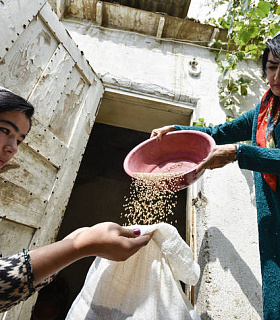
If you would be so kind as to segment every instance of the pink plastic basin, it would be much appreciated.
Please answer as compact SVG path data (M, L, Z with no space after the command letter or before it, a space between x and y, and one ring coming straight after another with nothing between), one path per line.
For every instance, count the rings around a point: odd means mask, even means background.
M198 173L195 172L196 168L201 161L206 158L215 146L215 142L212 137L200 131L184 130L175 131L165 134L159 142L154 138L149 139L141 143L129 152L124 161L124 169L127 174L134 178L138 178L134 173L173 173L177 176L175 172L178 172L179 179L175 179L179 190L185 188L196 181L203 174L205 170L203 170Z

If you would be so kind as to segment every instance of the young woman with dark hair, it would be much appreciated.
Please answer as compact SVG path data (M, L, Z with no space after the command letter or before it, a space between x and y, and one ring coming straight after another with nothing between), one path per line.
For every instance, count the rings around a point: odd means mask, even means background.
M0 112L11 111L20 111L24 113L29 120L31 126L31 122L34 112L34 108L32 104L20 96L15 94L12 92L2 87L0 87Z
M259 244L262 278L264 320L280 320L280 178L280 104L279 100L280 94L280 32L268 42L262 58L263 73L267 77L270 87L255 108L232 121L213 127L193 127L176 125L166 126L152 131L151 137L157 137L159 141L163 134L175 130L198 130L207 133L215 139L217 146L207 158L198 166L197 170L220 168L236 160L240 168L254 171L254 176L257 208L259 237ZM252 145L244 144L234 145L235 142L252 140Z
M0 258L0 312L5 311L21 301L25 300L35 292L47 284L51 279L50 277L68 265L84 257L91 256L99 256L110 260L121 261L125 260L132 255L149 242L152 234L147 234L140 237L140 230L136 229L132 230L126 229L115 223L107 222L90 227L80 228L72 233L62 240L40 248L29 251L24 249L22 253L18 253L12 256ZM17 95L5 89L0 87L0 170L11 160L18 150L18 146L24 139L31 127L31 122L34 111L33 107L29 102Z

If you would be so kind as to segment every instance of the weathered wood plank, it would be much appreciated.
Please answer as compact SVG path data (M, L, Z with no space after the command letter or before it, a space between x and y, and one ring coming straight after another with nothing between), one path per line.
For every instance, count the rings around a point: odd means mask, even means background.
M6 312L0 314L1 317L0 318L2 320L11 320L20 319L19 316L19 315L24 303L21 303L17 305L13 307L13 308Z
M144 98L143 96L134 93L120 92L122 91L107 88L102 99L102 106L96 120L101 123L105 123L110 125L123 127L145 132L151 132L155 128L161 126L168 125L169 123L186 124L190 123L190 117L194 108L194 105L188 104L177 103L173 101L169 101L148 96Z
M20 223L34 228L38 228L40 222L48 201L42 198L38 195L33 193L6 180L0 178L0 217Z
M18 152L11 163L8 163L0 172L0 177L28 190L33 193L38 193L38 189L40 191L41 198L48 199L51 193L55 179L56 181L57 168L55 167L49 162L45 160L32 150L23 144L20 144Z
M44 157L48 161L58 168L60 167L67 151L67 148L64 143L59 140L54 134L49 131L49 127L43 126L40 122L33 118L33 123L32 128L25 140L25 143L31 148L37 152L39 156Z
M26 301L23 303L22 304L22 308L20 308L18 318L13 317L7 317L7 319L5 320L13 320L17 319L19 320L24 319L29 320L34 306L36 302L38 294L38 292L37 292Z
M35 231L33 228L23 225L4 219L0 219L0 239L2 255L7 256L21 252L23 248L28 248L30 244L33 235Z
M67 10L68 15L70 15L81 19L85 19L95 21L96 17L96 7L98 0L89 0L91 1L85 0L76 0L75 2L71 1L71 3L69 0L69 4ZM84 10L82 9L85 8Z
M13 45L21 34L29 24L30 22L46 2L48 0L33 0L30 6L30 0L24 0L18 1L10 0L0 1L0 37L1 41L0 52L0 62L6 53Z
M90 135L99 107L100 107L101 99L104 93L104 88L100 80L96 81L96 79L89 88L89 89L86 96L84 104L84 108L82 110L80 117L81 118L82 116L87 118L87 122L86 120L85 125L84 139L88 139Z
M46 209L46 213L43 217L41 222L44 228L37 230L32 241L32 247L41 246L54 241L63 217L64 212L68 202L73 186L89 136L95 117L95 112L98 105L104 89L100 80L95 84L90 87L78 123L70 144L64 161L58 174L58 179L54 187L53 192Z
M43 22L39 19L37 19L32 21L27 29L22 33L20 37L9 50L2 60L0 66L0 73L1 85L26 98L27 99L39 77L42 73L58 45L56 40L45 26Z
M51 132L62 141L67 144L71 138L72 133L75 129L76 123L79 115L81 111L82 104L84 100L86 93L88 89L88 85L81 76L77 68L73 68L71 75L68 80L64 88L64 92L61 93L61 97L57 104L50 122L49 127Z
M41 0L46 2L39 13L27 26L27 29L17 35L16 41L9 47L0 63L0 80L1 84L31 101L37 107L32 129L15 158L14 163L20 167L0 173L0 219L0 238L1 244L6 242L8 248L7 255L19 250L16 246L23 245L32 248L52 242L55 238L76 177L95 117L96 110L104 89L102 84L83 55L80 51L46 1ZM29 319L36 296L30 300L20 304L5 314L5 320ZM26 0L21 0L16 3L25 3L27 9L32 11ZM20 8L14 10L15 15L21 15ZM5 33L9 25L1 24Z
M58 40L58 41L62 43L65 48L70 54L88 83L92 83L96 77L95 73L89 63L85 58L82 52L78 48L76 44L72 39L68 32L67 32L65 28L58 18L51 9L50 5L47 2L40 11L39 15L42 20L48 25L50 29Z
M38 294L39 293L35 293L34 295L30 297L27 301L21 303L13 307L13 308L6 312L0 314L0 320L17 320L15 319L22 320L29 320L31 316L32 308L34 305L36 301Z
M51 117L52 117L57 104L61 98L64 88L72 70L74 65L74 61L73 60L68 53L61 44L59 44L38 82L33 91L29 99L30 102L34 105L35 109L35 115L36 119L40 121L43 125L47 127L49 125Z

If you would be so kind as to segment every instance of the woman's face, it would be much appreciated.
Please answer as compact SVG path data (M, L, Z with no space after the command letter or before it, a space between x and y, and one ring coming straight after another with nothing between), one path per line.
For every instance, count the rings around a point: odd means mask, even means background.
M22 112L18 111L8 111L0 113L0 169L15 155L18 149L18 145L23 141L28 132L30 128L30 124L29 120L26 115Z
M280 96L280 62L274 58L271 52L270 53L269 51L267 64L266 68L267 78L272 91L276 96Z

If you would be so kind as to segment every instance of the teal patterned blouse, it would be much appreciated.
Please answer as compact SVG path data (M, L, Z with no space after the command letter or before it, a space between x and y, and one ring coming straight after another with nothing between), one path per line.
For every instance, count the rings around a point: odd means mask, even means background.
M255 108L230 122L212 127L194 127L175 125L175 130L196 130L204 132L212 136L217 144L226 144L252 140L252 145L240 144L238 155L238 163L240 168L254 171L254 179L258 220L259 242L259 247L261 264L262 280L263 306L264 320L280 320L280 123L274 128L274 135L276 146L275 150L256 146L256 136L257 122L260 106L260 102ZM278 175L276 193L272 190L263 177L262 173L274 174Z

